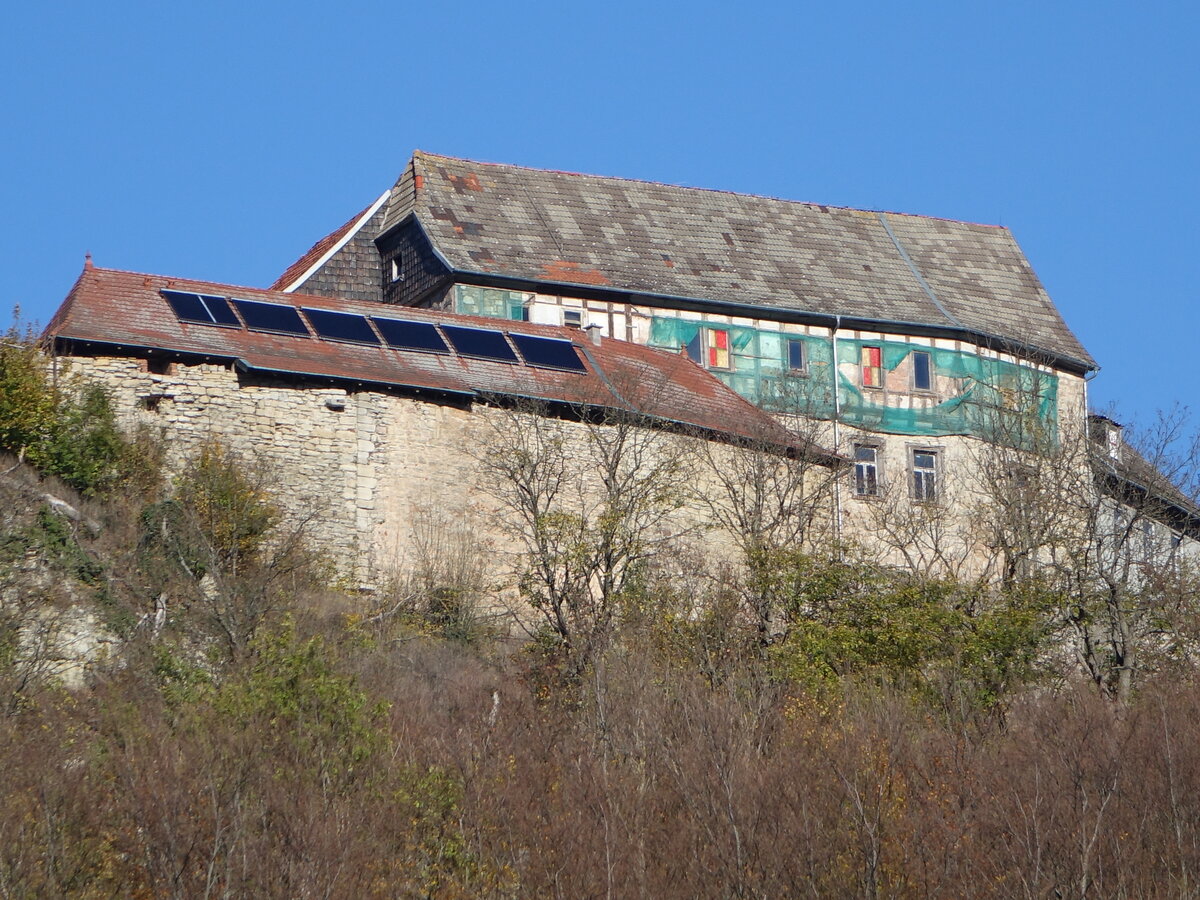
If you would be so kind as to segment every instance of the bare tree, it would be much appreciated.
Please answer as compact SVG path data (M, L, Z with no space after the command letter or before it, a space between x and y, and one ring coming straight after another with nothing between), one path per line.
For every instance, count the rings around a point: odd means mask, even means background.
M780 555L828 548L835 539L832 526L835 479L842 476L842 466L817 444L815 420L792 418L792 447L780 447L780 434L764 434L756 439L735 443L699 442L700 474L695 483L695 502L707 511L712 523L730 538L739 553L736 585L762 644L767 644L778 627L782 598L778 596L779 580L772 576Z
M555 417L544 404L500 405L489 410L487 441L480 457L483 488L497 500L505 528L521 550L516 574L519 594L560 643L569 662L568 670L577 675L608 643L624 597L635 584L647 562L690 529L678 514L686 499L685 487L692 471L692 450L687 438L654 427L652 422L637 414L618 411L589 411L577 422Z

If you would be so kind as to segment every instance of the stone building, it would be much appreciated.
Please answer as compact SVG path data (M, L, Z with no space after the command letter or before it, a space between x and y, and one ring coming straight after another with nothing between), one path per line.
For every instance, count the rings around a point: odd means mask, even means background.
M487 512L471 471L491 403L534 399L567 420L587 409L634 411L649 423L728 443L754 441L843 470L827 496L828 536L876 550L883 559L923 571L991 577L1011 566L995 533L1013 523L981 520L1017 516L1029 454L1065 459L1062 447L1081 446L1064 491L1101 491L1121 508L1153 481L1155 527L1171 550L1200 534L1198 509L1128 461L1115 463L1087 409L1087 379L1098 366L1066 325L1008 229L925 217L830 207L732 193L474 162L416 152L392 188L294 262L267 291L88 268L48 330L51 347L112 387L127 416L166 423L179 453L209 435L274 454L301 496L323 505L330 552L355 560L362 579L379 560L405 552L412 509L446 502ZM385 329L425 327L437 346L396 346ZM493 351L454 344L454 330L491 333Z
M833 501L837 535L866 543L914 541L910 522L899 530L888 520L975 506L979 467L995 444L1031 445L1086 430L1087 378L1097 365L1067 326L1008 229L918 216L839 208L724 192L466 161L416 152L395 184L366 209L312 247L275 282L275 288L565 327L596 328L607 337L683 353L750 401L791 421L817 422L821 441L854 463L853 475L838 484ZM980 568L969 521L936 522L938 547L920 551L968 570Z
M482 545L507 550L490 486L481 480L481 461L497 434L497 417L530 417L557 421L564 442L618 420L687 442L800 458L828 472L845 461L784 427L684 356L576 330L413 309L95 268L87 266L46 330L45 339L60 372L71 372L108 386L123 421L162 429L175 469L212 440L271 467L293 521L306 520L310 537L333 564L363 587L412 558L415 524L431 514L469 526ZM696 536L718 554L724 539L708 529ZM699 518L700 511L685 504L678 515Z

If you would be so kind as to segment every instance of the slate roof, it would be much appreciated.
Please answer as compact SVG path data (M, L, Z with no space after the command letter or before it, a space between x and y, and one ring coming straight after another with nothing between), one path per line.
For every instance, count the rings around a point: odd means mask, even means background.
M1136 502L1153 518L1168 520L1168 524L1181 528L1194 537L1200 538L1200 509L1194 497L1184 492L1159 465L1146 458L1140 451L1126 442L1121 431L1116 459L1110 454L1106 434L1109 427L1121 427L1104 415L1091 414L1088 418L1092 465L1097 477L1107 484L1111 493L1119 499Z
M609 338L596 345L580 330L457 315L451 313L383 306L369 301L351 301L91 267L83 272L42 336L63 352L81 355L147 351L234 362L247 371L335 380L365 386L387 386L485 400L499 396L534 399L586 407L632 411L667 424L690 427L731 439L747 439L795 452L812 453L830 464L839 458L793 434L686 357ZM167 289L446 325L461 325L572 341L583 362L584 373L357 344L180 322L160 292Z
M1008 228L918 216L850 209L711 190L469 161L417 151L390 194L380 237L415 215L437 252L456 273L509 278L565 287L577 286L657 297L756 306L791 312L947 330L1042 351L1085 372L1096 364L1062 319Z

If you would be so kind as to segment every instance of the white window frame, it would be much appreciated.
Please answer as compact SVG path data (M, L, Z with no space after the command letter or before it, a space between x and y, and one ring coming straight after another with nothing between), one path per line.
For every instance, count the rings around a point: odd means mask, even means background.
M879 445L868 443L855 443L853 447L854 453L853 484L855 497L862 499L872 499L880 497L882 485L880 451ZM873 486L874 490L869 492L860 489L864 482L862 474L869 470L874 480ZM859 452L870 451L872 455L870 460L859 459Z
M944 466L941 461L942 453L938 448L922 447L911 447L909 453L910 489L912 499L917 502L933 504L940 502L943 492L943 478ZM931 461L928 465L918 465L918 456L928 456Z

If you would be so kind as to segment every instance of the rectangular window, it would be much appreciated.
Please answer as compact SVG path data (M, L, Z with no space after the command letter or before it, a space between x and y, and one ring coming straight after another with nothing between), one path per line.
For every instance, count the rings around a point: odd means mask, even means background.
M707 349L707 363L709 368L730 369L730 339L728 330L712 328L713 329L705 329Z
M567 327L572 327L579 328L582 324L582 313L580 310L568 309L563 309L563 325Z
M787 350L787 367L790 372L803 372L806 367L805 350L803 341L795 339L790 339L786 342Z
M922 450L913 450L912 455L913 499L924 502L936 502L938 498L937 452Z
M854 451L855 467L854 465L855 492L857 496L868 497L878 496L879 483L878 472L878 449L872 446L856 445Z
M863 346L861 350L861 361L862 387L881 388L882 384L881 348L877 346Z
M913 386L914 390L932 390L931 367L931 354L923 351L913 351L912 356Z

